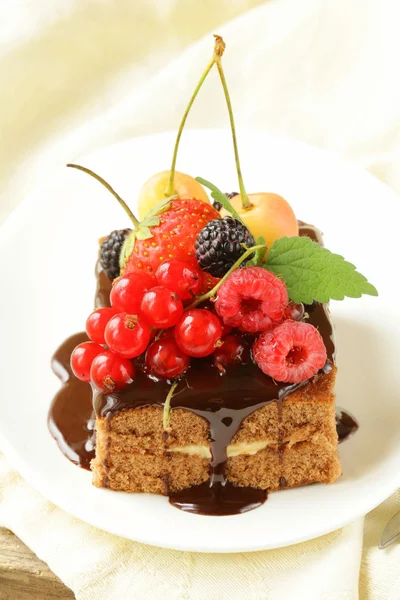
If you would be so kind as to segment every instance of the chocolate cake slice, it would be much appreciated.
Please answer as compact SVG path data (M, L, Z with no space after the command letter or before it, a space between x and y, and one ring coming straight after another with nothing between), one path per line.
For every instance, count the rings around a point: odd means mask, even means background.
M327 350L327 364L311 379L299 384L278 383L266 375L251 361L222 375L207 358L195 361L176 388L172 399L168 425L163 424L164 406L170 387L167 381L151 379L137 363L137 377L133 383L118 393L108 395L94 390L94 404L96 419L96 455L91 464L94 486L130 492L146 492L169 495L173 503L187 510L212 514L230 514L254 508L264 500L268 491L320 482L333 483L341 473L336 427L334 386L336 373L332 325L327 306L316 303L306 307L305 319L319 330ZM300 234L321 242L319 230L301 223Z

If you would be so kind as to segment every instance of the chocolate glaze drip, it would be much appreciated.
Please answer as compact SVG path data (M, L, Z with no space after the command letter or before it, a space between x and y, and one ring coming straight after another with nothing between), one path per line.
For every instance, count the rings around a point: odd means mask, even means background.
M95 308L104 307L110 307L110 295L112 283L102 268L99 261L97 261L95 270L96 280Z
M208 421L210 428L210 444L212 456L210 467L210 479L207 483L170 495L170 502L179 508L190 512L219 515L235 514L253 509L263 503L268 495L265 491L248 488L237 488L225 480L226 449L245 418L253 412L271 402L277 401L280 412L284 396L308 383L291 385L275 382L264 374L251 362L229 371L229 376L224 376L206 359L192 361L192 366L179 384L171 401L171 409L182 408L192 411ZM151 406L163 406L170 387L170 382L149 378L138 360L135 383L116 394L105 395L98 392L93 393L90 385L79 381L71 373L69 365L70 354L76 345L87 339L85 333L70 337L56 352L52 362L53 369L64 385L53 400L49 414L49 429L64 454L75 463L89 469L90 460L94 457L93 406L97 414L109 418L123 410ZM323 305L316 303L305 307L308 321L319 329L327 349L328 362L317 377L330 370L333 363L335 350L332 327L328 311ZM96 270L97 284L95 306L109 306L110 281L98 264ZM315 227L300 223L300 234L308 236L318 242L322 242L320 233ZM168 476L163 479L168 491ZM281 488L287 484L282 476ZM282 441L279 446L282 455Z
M346 440L354 434L358 429L359 425L355 418L347 411L337 406L336 413L336 425L338 436L339 444Z
M92 390L90 385L77 379L72 373L70 366L70 357L73 350L78 344L88 340L87 333L83 332L74 335L67 339L57 350L52 358L51 364L53 372L58 376L63 385L52 401L48 416L48 426L51 434L56 441L62 453L71 461L81 467L90 470L90 462L95 455L95 433L94 429L95 415L93 408L93 397ZM111 282L102 269L99 263L96 263L96 286L95 307L110 306L110 300Z
M86 333L78 333L67 339L58 349L52 359L52 369L62 382L62 387L54 398L50 407L48 418L48 426L51 434L57 442L60 449L67 458L84 469L90 469L90 462L95 454L95 437L94 426L95 420L92 402L92 388L86 383L81 381L74 376L70 368L70 357L73 350L78 344L88 340Z

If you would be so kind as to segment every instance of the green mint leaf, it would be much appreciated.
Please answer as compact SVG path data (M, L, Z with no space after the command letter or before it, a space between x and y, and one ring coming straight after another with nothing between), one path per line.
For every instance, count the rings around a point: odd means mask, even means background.
M122 247L119 262L121 271L126 265L126 263L133 251L136 239L136 229L127 236Z
M266 247L262 248L259 248L259 249L255 251L254 257L249 261L248 260L247 266L259 266L262 264L266 251ZM265 247L266 243L265 239L263 236L259 236L256 241L256 245L264 245Z
M269 251L266 262L264 266L283 280L287 286L289 297L295 302L309 304L314 300L318 302L325 303L331 299L336 300L342 300L346 297L358 298L364 294L374 296L378 295L376 288L361 274L356 271L356 267L337 254L332 253L306 237L283 237L276 240Z
M211 195L213 199L221 204L233 217L239 221L244 224L242 219L223 192L212 183L200 177L197 177L194 179L207 188L211 191Z

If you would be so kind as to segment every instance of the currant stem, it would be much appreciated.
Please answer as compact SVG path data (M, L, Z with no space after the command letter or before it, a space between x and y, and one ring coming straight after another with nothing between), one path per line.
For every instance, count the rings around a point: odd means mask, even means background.
M233 112L229 93L221 61L221 56L216 56L216 64L224 92L229 115L234 150L235 160L239 186L243 209L247 210L253 206L250 201L246 192L241 171L238 149L235 126Z
M200 89L213 66L222 55L225 47L225 44L220 36L213 36L217 39L215 41L213 57L203 73L197 85L187 106L181 121L178 131L175 143L169 178L168 184L165 193L166 196L170 196L176 193L175 191L174 182L176 163L178 150L181 137L188 115Z
M170 403L176 387L177 387L178 383L179 382L174 382L171 387L169 391L164 404L163 413L163 429L166 430L168 429L169 425L170 407Z
M259 249L266 248L268 247L264 244L260 244L247 249L244 253L235 263L228 271L218 283L207 293L201 296L197 297L193 303L186 308L187 311L194 308L203 302L213 297L217 292L222 285L231 274L234 271L254 252Z
M140 223L126 203L112 187L100 176L91 170L91 169L75 164L70 163L66 165L69 167L74 168L88 174L99 182L116 198L127 214L131 220L136 229Z

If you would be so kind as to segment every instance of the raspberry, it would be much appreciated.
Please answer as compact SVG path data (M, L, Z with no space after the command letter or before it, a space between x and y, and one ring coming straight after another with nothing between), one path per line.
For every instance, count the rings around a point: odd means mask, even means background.
M322 338L317 329L309 323L290 321L285 321L270 332L264 332L253 344L253 358L260 369L267 375L280 382L293 383L301 383L314 375L326 364L327 356L326 349Z
M247 267L233 272L223 284L218 292L215 308L225 324L234 327L239 327L242 331L254 333L267 330L276 325L282 318L288 302L288 295L284 283L273 274L262 267Z
M250 247L254 246L255 242L254 238L248 229L239 221L230 216L227 216L222 219L216 219L211 221L202 229L198 235L195 243L196 257L201 268L208 273L215 277L222 277L234 264L242 255L246 251L243 246Z

